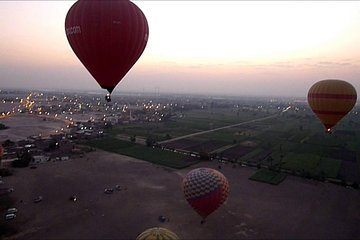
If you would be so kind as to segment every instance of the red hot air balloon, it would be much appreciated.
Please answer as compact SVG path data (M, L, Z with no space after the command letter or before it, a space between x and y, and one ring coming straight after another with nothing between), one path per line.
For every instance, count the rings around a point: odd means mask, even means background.
M127 0L78 0L68 11L65 22L65 29L67 38L71 47L76 55L102 88L107 89L109 93L107 101L110 101L110 95L114 88L118 84L140 57L146 46L148 38L148 24L145 16L141 10L133 3Z
M228 181L224 175L218 171L213 169L207 168L198 168L189 172L183 181L183 189L185 197L188 202L203 219L202 223L205 219L205 218L218 208L222 204L226 201L229 193L229 185Z
M4 149L0 143L0 161L2 158L4 153Z

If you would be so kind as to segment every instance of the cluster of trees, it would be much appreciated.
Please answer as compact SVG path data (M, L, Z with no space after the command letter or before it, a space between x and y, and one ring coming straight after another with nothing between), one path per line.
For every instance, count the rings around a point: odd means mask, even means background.
M18 156L18 160L13 161L12 164L13 167L25 167L29 166L30 162L34 159L33 158L32 154L28 151L27 150L25 151L21 154Z
M12 164L13 167L27 167L32 160L33 160L33 156L32 155L29 151L26 150L21 153L18 153L17 156L18 160L13 161ZM15 145L15 142L12 141L8 139L9 140L5 140L2 144L3 147L10 147ZM5 169L1 169L1 175L3 176L8 175L12 175ZM0 156L0 164L2 159Z

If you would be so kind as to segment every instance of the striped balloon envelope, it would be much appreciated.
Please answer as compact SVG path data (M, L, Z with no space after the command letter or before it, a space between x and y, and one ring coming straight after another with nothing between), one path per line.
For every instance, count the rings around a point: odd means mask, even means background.
M178 240L179 238L176 234L168 229L159 227L154 227L146 230L137 236L136 240Z
M355 104L357 99L357 94L355 88L349 83L345 81L341 80L330 79L328 80L323 80L316 83L309 89L308 96L308 102L312 110L317 116L320 120L326 129L326 132L330 133L332 128L346 115L351 111Z
M229 185L228 181L224 175L218 171L210 168L198 168L189 172L183 180L183 187L184 195L189 204L193 207L198 214L204 219L210 214L221 206L226 200L228 196L229 192Z

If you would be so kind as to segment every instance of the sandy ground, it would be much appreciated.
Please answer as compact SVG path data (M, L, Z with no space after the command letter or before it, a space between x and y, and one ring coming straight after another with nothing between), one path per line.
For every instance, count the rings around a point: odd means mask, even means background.
M217 168L217 164L210 162L204 162L190 168L180 171L162 167L127 157L98 150L87 154L84 158L72 159L62 162L54 162L41 165L36 169L17 169L15 175L4 179L6 186L15 188L15 192L11 193L16 203L14 207L18 208L17 218L11 222L19 226L20 233L7 239L135 239L138 234L149 227L160 226L168 228L178 234L181 239L357 239L360 235L360 191L326 183L320 183L290 176L278 186L247 180L257 170L249 168L232 168L232 165L224 165L220 171L228 178L231 187L228 201L210 216L205 224L200 224L201 219L184 199L181 186L183 176L191 169L202 166ZM127 189L108 194L103 193L105 188L114 187L118 184ZM32 200L39 195L43 196L43 201L35 204ZM170 220L162 223L157 219L162 214ZM72 195L77 195L78 201L72 202L68 199Z
M0 123L1 123L10 128L6 129L0 130L0 143L8 139L12 141L18 141L26 139L30 136L34 135L38 136L40 134L43 136L48 136L51 134L56 134L55 130L59 130L62 128L66 129L66 125L64 121L60 120L54 120L47 118L47 121L43 121L44 117L26 114L15 114L14 116L6 118L0 119Z

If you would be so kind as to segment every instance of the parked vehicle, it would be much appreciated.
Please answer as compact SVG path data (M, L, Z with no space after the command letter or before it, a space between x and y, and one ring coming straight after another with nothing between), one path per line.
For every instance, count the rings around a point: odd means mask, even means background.
M38 196L38 197L34 199L34 203L38 203L42 201L43 199L43 197L42 196Z
M10 208L8 209L7 210L7 214L13 214L18 212L19 211L15 208Z
M6 220L10 220L16 218L16 214L12 214L14 213L10 214L6 214L5 217Z
M113 193L114 189L110 188L106 188L104 191L104 193L109 194Z

